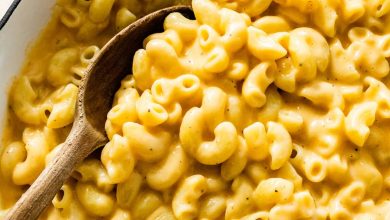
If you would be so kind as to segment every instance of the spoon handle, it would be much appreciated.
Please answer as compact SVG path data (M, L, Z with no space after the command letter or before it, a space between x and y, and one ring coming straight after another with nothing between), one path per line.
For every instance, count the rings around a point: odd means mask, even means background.
M81 161L89 155L92 150L99 146L102 142L103 137L99 137L93 129L89 128L90 124L80 122L74 124L70 133L63 146L56 157L49 164L18 201L10 210L5 217L6 220L28 220L37 219L41 213L50 203L63 184L69 177L75 167L77 162Z

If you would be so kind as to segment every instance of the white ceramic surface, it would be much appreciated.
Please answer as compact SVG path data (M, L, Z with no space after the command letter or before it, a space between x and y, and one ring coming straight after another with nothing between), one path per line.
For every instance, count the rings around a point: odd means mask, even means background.
M8 8L11 4L14 1L12 0L3 0L1 1L0 2L0 18L2 18L6 12Z
M38 36L40 32L48 22L55 0L21 0L21 1L6 24L0 31L0 122L4 122L7 105L7 94L13 77L17 75L25 58L25 53L28 48L29 44L33 42ZM0 12L4 11L4 7L9 5L10 0L0 0L0 5L1 9ZM1 131L4 126L0 126L0 137L1 135Z

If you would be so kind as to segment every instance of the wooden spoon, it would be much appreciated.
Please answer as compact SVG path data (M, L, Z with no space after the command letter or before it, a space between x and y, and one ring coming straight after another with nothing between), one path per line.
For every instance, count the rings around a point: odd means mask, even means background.
M107 143L108 139L106 136L104 127L108 112L111 108L114 95L120 86L120 82L127 74L131 73L133 57L136 51L143 46L142 42L150 34L163 31L163 23L166 16L173 12L179 12L189 18L193 18L193 12L189 6L173 6L150 14L135 22L123 30L110 40L104 47L95 61L88 70L79 89L79 93L76 114L72 129L69 135L60 151L51 163L47 166L36 180L9 211L5 219L20 220L37 219L42 211L46 208L63 185L64 181L68 179L76 165L81 162L91 153L96 149Z

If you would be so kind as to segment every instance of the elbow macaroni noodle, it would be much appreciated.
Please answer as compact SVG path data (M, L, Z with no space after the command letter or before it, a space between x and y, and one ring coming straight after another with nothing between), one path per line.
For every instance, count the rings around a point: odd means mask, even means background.
M389 67L390 47L390 0L192 0L195 21L175 12L166 17L163 32L153 34L145 39L143 48L138 50L133 59L132 75L125 76L115 97L105 125L109 141L101 150L97 150L79 165L42 215L40 219L88 219L135 220L240 219L248 220L313 219L333 220L344 219L390 219L390 146L389 142L390 94ZM8 119L0 152L0 219L59 152L71 128L81 79L108 39L141 16L169 5L190 2L175 0L58 0L53 10L53 18L29 54L21 75L16 78L10 89Z

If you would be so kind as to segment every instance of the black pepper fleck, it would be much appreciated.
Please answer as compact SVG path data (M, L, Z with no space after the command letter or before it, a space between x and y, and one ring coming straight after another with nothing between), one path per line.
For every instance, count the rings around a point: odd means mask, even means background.
M291 153L290 158L292 158L292 159L296 157L297 155L297 150L293 149Z

